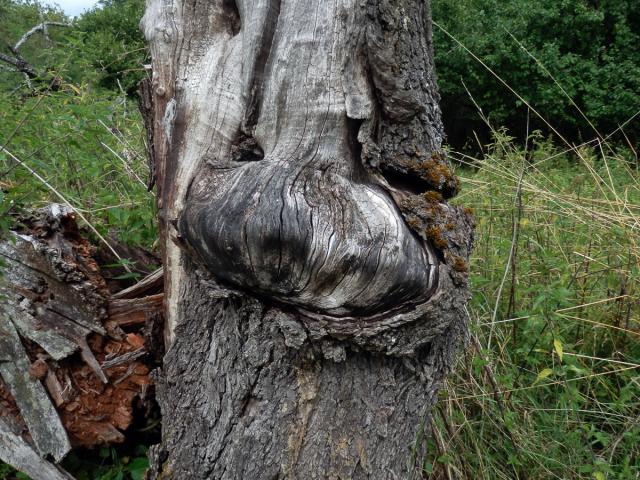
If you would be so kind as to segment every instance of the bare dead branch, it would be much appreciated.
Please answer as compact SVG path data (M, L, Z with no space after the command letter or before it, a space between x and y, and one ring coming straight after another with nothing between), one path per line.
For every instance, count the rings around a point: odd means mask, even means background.
M47 27L50 26L66 27L70 27L71 25L66 23L49 21L45 21L35 26L26 32L15 44L12 49L14 52L19 50L22 45L33 35L38 32L43 32L46 36L48 32Z
M31 36L38 32L43 32L44 36L48 36L47 26L69 27L72 25L66 23L49 21L44 21L27 31L13 46L9 45L8 48L13 54L13 56L5 54L0 52L0 60L13 66L15 70L24 74L28 85L31 89L30 79L38 78L39 74L36 68L28 62L19 54L19 50Z
M102 368L105 369L111 368L124 363L129 363L138 358L139 358L147 353L145 348L142 347L135 350L105 361L101 365Z
M159 268L135 284L113 295L113 299L132 299L157 293L163 290L164 276L163 268Z
M10 56L0 52L0 60L13 66L17 71L26 74L30 78L34 78L38 76L38 74L35 68L18 55L14 56Z

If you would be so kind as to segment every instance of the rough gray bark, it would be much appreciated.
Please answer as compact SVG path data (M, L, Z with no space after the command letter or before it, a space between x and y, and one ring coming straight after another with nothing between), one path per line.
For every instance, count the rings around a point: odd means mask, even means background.
M159 380L159 399L163 412L163 443L153 450L152 478L272 479L277 478L407 478L418 474L423 449L414 441L466 335L467 263L472 241L472 222L467 212L446 202L458 189L442 149L442 129L433 61L429 4L421 0L254 0L218 0L202 3L184 0L149 0L142 24L153 54L153 103L146 102L145 115L151 126L163 252L168 351Z

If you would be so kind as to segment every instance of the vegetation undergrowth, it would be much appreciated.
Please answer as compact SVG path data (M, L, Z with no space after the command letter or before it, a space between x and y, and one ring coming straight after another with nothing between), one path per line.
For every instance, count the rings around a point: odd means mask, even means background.
M144 6L140 0L103 0L99 6L74 19L67 18L58 8L43 5L37 1L0 0L0 53L8 57L19 56L38 74L31 78L5 62L0 65L0 201L0 231L8 227L14 214L25 208L33 209L52 201L69 205L76 210L78 218L100 243L108 245L110 236L125 244L152 248L157 237L153 195L146 188L149 177L144 141L145 137L135 95L137 82L145 75L146 49L138 24ZM27 37L22 37L42 21L53 22L45 31L39 31ZM14 48L20 42L19 52Z
M472 300L468 307L471 319L471 337L468 350L447 383L432 421L436 432L423 468L432 478L523 479L637 479L640 475L640 278L639 274L640 180L638 158L630 149L615 150L604 144L592 144L563 152L538 134L530 135L527 148L518 145L503 131L494 133L494 141L480 160L452 151L451 156L458 161L463 191L456 201L472 208L477 219L476 244L471 265Z
M32 96L17 97L7 94L0 94L0 102L12 108L0 108L0 180L3 194L0 198L0 209L15 212L24 208L37 208L49 202L67 203L83 215L105 240L110 234L127 244L151 247L156 239L153 194L147 191L148 167L143 143L143 129L136 105L125 97L106 91L68 85L61 90ZM6 227L10 217L2 215Z

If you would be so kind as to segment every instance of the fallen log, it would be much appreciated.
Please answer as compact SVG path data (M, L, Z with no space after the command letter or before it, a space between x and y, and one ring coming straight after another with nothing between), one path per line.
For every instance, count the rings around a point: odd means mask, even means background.
M110 445L124 441L126 430L133 422L134 404L137 400L149 401L151 394L150 368L158 355L149 355L148 338L154 321L162 321L162 276L157 273L130 288L121 298L113 298L94 258L95 250L79 231L72 210L58 205L51 205L36 215L21 220L21 227L0 242L0 300L0 459L36 479L70 478L63 470L49 461L59 463L72 448Z

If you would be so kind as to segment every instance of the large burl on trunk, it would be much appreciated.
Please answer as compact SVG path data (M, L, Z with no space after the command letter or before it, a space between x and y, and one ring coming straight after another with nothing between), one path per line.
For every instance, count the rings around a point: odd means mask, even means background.
M428 413L466 335L467 263L472 241L471 216L445 201L457 193L457 184L441 147L443 133L433 61L429 3L423 0L211 0L207 2L180 0L148 0L142 24L153 55L153 81L143 89L143 106L154 158L166 280L166 342L171 344L158 377L159 399L163 412L163 441L152 453L153 478L262 479L405 479L419 474L423 446L415 443L417 433L428 426Z

